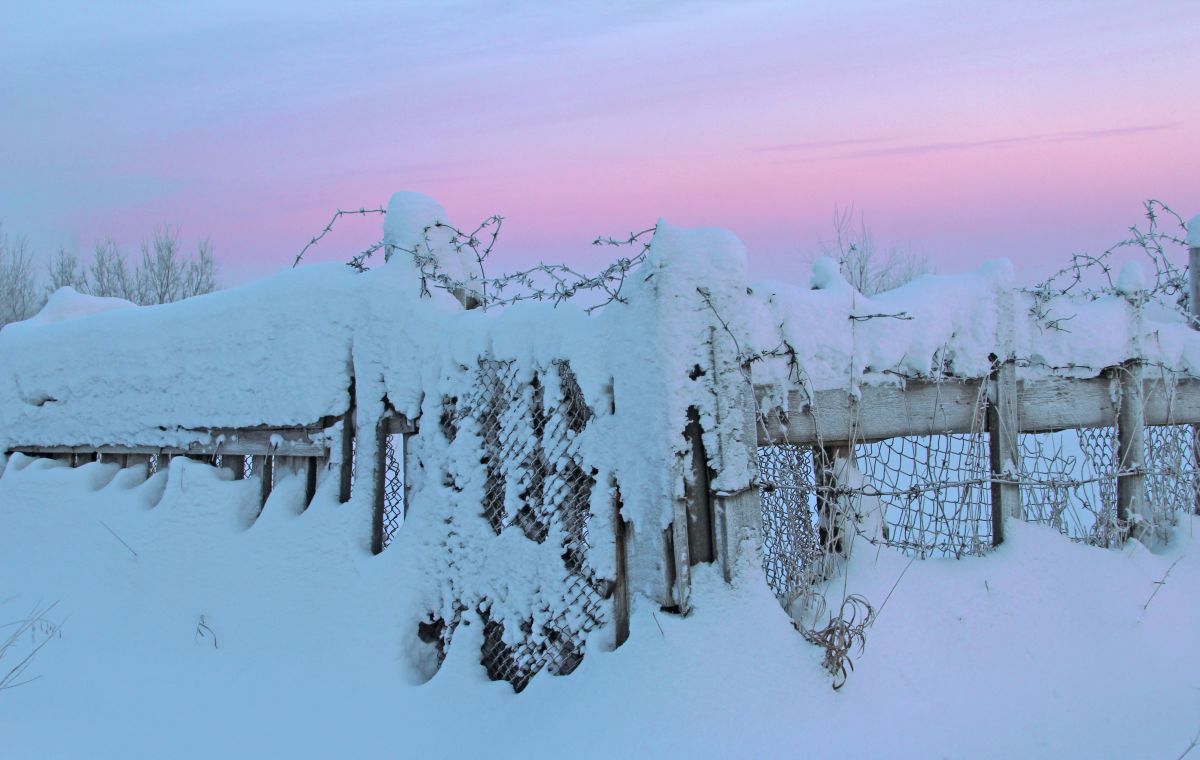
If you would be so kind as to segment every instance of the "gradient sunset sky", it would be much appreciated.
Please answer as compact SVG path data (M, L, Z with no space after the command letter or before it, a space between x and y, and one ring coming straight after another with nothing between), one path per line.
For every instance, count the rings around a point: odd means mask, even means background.
M496 212L507 217L495 269L547 258L597 268L613 253L587 245L598 234L623 234L663 218L675 224L727 226L747 244L756 276L801 279L821 240L831 238L834 206L860 209L878 241L928 256L941 273L963 270L1000 255L1014 260L1023 280L1043 275L1076 250L1098 250L1122 238L1147 198L1162 198L1187 217L1200 211L1200 2L923 2L911 3L691 2L215 3L64 3L0 0L0 224L47 256L61 243L84 252L111 235L130 253L157 224L181 224L185 241L210 236L227 285L285 267L336 208L384 205L393 190L418 190L436 197L463 227ZM346 220L309 257L343 261L380 235L381 219Z

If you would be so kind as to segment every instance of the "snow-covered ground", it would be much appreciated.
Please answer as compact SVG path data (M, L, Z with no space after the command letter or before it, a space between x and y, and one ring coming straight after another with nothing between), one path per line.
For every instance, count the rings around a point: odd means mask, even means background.
M479 624L460 629L444 666L429 683L416 684L400 645L405 620L404 532L382 556L368 552L368 516L325 491L300 515L297 489L282 483L255 522L256 484L232 480L207 465L181 459L150 479L111 464L77 467L13 456L0 480L0 625L55 604L45 617L62 626L24 672L37 680L0 692L0 756L17 758L86 757L622 756L755 757L1179 757L1200 729L1200 518L1183 519L1165 553L1151 554L1134 542L1118 552L1072 544L1051 529L1013 524L1004 547L981 559L912 561L890 551L861 545L828 596L859 592L881 610L846 686L835 693L820 665L821 651L802 640L752 567L733 588L707 572L697 574L693 614L681 619L636 598L630 640L614 652L595 647L571 676L538 675L522 694L488 680L478 660ZM30 647L24 638L0 658L0 678Z

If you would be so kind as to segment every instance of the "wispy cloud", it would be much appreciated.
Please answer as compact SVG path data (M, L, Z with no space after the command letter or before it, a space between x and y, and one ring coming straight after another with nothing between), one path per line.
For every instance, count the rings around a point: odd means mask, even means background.
M1175 127L1175 122L1127 127L1032 134L1009 137L972 140L934 142L874 148L845 152L824 158L836 160L899 156L911 156L938 153L975 150L988 148L1091 141L1119 137L1127 137L1168 130Z
M869 137L865 138L833 139L805 141L774 145L762 146L749 149L749 152L760 153L779 153L792 152L799 153L825 150L833 148L848 148L853 146L874 145L888 142L895 138L883 137Z

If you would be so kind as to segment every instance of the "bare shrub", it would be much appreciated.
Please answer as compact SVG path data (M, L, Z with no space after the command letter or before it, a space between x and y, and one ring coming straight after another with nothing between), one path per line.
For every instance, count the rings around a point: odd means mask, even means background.
M932 273L933 268L926 258L901 249L892 244L886 251L880 249L865 222L865 216L860 212L856 223L853 205L844 210L835 207L834 218L835 240L821 243L822 255L829 256L837 261L842 274L860 293L869 296L899 287L922 274Z

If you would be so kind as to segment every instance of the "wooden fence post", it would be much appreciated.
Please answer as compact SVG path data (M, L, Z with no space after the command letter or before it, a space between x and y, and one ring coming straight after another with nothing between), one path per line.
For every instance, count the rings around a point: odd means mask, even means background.
M992 546L998 546L1004 541L1004 521L1008 518L1020 520L1023 516L1018 480L1020 456L1016 371L1016 364L1011 359L997 365L990 380L992 389L987 407L986 426L988 430L991 477Z
M628 639L629 631L630 605L627 560L627 548L629 525L621 515L622 501L619 486L613 481L615 556L615 574L613 594L614 647L619 647Z
M386 486L387 476L387 450L390 416L385 414L378 420L375 431L376 439L375 461L373 469L372 496L372 528L371 549L373 554L379 554L384 550L385 536Z
M1200 215L1192 219L1188 226L1189 232L1189 307L1193 319L1191 324L1194 329L1200 329L1200 287Z
M811 447L816 504L818 519L818 536L821 549L827 557L831 556L846 557L849 543L843 540L847 533L846 516L841 511L838 497L835 493L841 473L837 472L838 448L830 446L815 445ZM847 459L853 457L853 446L848 444L846 453ZM849 531L852 536L853 527Z
M274 474L273 475L274 463L274 457L271 455L259 455L253 457L253 473L258 476L260 487L260 511L267 501L273 486Z
M351 499L354 470L354 462L356 423L356 415L352 395L351 405L342 418L340 449L339 480L339 501L344 504Z
M1200 331L1200 214L1189 222L1189 308L1192 328ZM1194 499L1194 512L1200 515L1200 425L1192 425L1192 456Z
M221 457L222 461L222 467L230 471L234 480L240 480L244 478L245 471L244 468L244 457L239 455L227 454L223 453Z
M1143 369L1140 361L1133 360L1114 370L1119 373L1120 403L1117 418L1117 467L1118 473L1117 488L1117 519L1122 525L1134 519L1140 523L1134 527L1133 535L1140 540L1150 538L1146 533L1153 535L1153 520L1146 497L1144 407Z
M687 502L687 537L689 564L710 563L715 559L713 508L710 489L710 480L707 457L702 438L703 434L698 411L695 407L688 407L688 423L685 429L685 436L691 444L691 472L685 479L685 498Z

